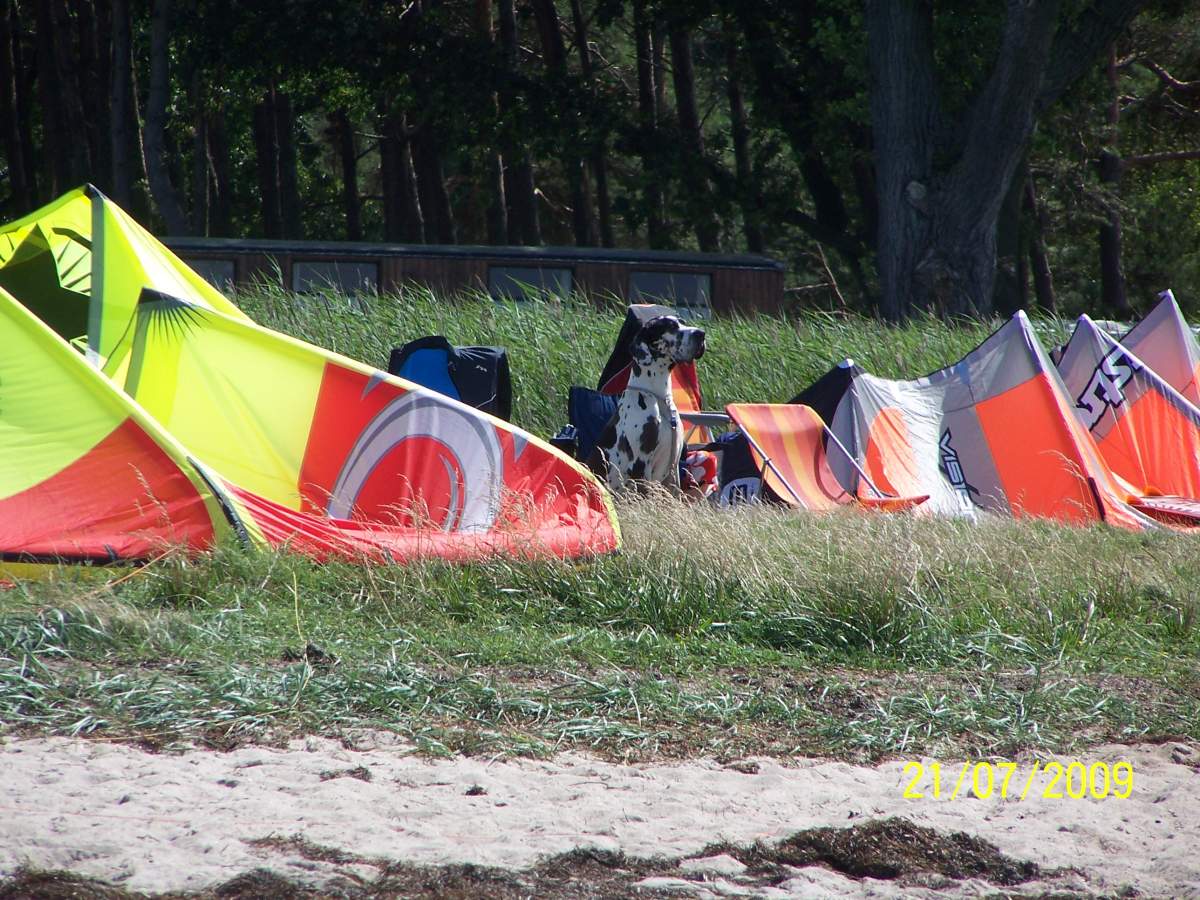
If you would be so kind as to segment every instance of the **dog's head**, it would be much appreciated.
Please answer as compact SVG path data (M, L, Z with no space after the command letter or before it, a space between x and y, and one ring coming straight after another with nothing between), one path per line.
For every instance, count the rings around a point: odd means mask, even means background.
M699 359L705 351L705 332L701 329L684 325L675 316L658 316L647 321L631 340L630 354L634 361L643 367L649 367L658 362L672 366L677 363Z

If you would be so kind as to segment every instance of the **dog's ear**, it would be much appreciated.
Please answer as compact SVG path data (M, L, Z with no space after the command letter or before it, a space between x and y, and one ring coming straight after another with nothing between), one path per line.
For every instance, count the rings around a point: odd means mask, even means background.
M643 325L629 340L627 347L627 351L632 360L644 366L649 365L653 360L653 355L645 339L645 326Z

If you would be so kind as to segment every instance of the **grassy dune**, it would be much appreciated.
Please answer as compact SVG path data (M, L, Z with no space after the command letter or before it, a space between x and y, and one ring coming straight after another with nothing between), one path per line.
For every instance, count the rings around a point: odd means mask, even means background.
M854 513L814 516L761 508L725 512L667 502L623 502L624 553L593 561L395 567L317 566L304 559L224 548L200 560L168 558L141 570L78 582L72 576L0 590L0 720L6 730L86 734L167 744L184 737L223 744L310 732L351 735L358 728L394 729L430 752L543 753L568 746L628 757L806 753L861 758L922 753L1008 756L1024 749L1082 750L1097 741L1200 734L1200 560L1194 537L999 521L980 524ZM574 305L505 309L479 303L451 306L417 295L363 317L334 314L335 298L296 315L277 295L240 298L255 318L377 364L393 343L440 330L457 342L497 342L510 347L518 387L517 420L544 435L560 424L567 384L593 381L617 327L617 317ZM920 323L899 331L871 323L822 318L788 322L766 318L714 323L702 373L710 407L734 399L784 399L839 357L851 355L883 373L927 372L976 343L985 330Z

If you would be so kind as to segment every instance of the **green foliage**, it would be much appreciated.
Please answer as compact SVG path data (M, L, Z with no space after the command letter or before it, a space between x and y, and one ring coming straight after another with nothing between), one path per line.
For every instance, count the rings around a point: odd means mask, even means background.
M495 154L515 148L532 160L544 242L572 244L575 199L566 161L604 155L617 246L647 246L652 188L662 193L663 243L693 249L696 221L716 214L722 251L744 250L746 220L760 224L768 252L786 261L792 284L810 285L834 279L851 308L870 314L878 298L874 264L878 214L864 7L841 0L682 3L675 0L645 0L656 41L657 125L647 129L639 104L632 3L621 0L580 0L592 69L584 73L571 3L554 3L566 52L566 68L549 72L532 7L516 3L517 59L510 67L498 42L498 3L296 0L267 5L221 0L172 5L168 145L174 183L187 207L211 206L201 230L216 236L263 237L265 201L253 112L272 89L290 101L303 238L334 239L346 236L341 150L328 129L328 115L344 108L353 126L363 236L378 241L386 236L382 140L386 118L403 113L408 134L431 133L460 243L487 243ZM1096 311L1098 272L1094 229L1110 208L1124 212L1126 271L1135 307L1168 285L1185 304L1200 293L1194 247L1200 244L1195 160L1130 169L1117 191L1099 186L1095 168L1107 135L1106 114L1112 98L1098 61L1059 105L1042 112L1029 156L1048 218L1046 238L1065 311ZM1152 2L1118 43L1122 108L1118 148L1126 157L1195 147L1196 95L1167 90L1149 66L1158 63L1183 82L1195 82L1200 15L1189 3ZM7 88L16 100L9 133L27 141L33 167L31 201L43 202L67 187L49 176L54 161L86 142L88 168L70 176L108 189L113 177L104 120L108 93L80 77L43 92L37 17L23 16L11 46L17 67ZM953 160L971 104L1000 53L1004 5L971 2L928 6L948 157ZM677 121L674 71L665 31L670 23L683 23L691 36L705 152L694 160ZM106 82L113 38L88 1L69 5L56 36L79 73L92 71L82 54L95 46L98 78ZM140 109L148 86L150 5L132 3L133 65ZM749 179L744 185L736 174L729 86L741 87L749 120ZM40 107L58 97L86 123L60 146L49 128L56 112ZM129 201L136 215L155 225L145 185ZM1082 0L1063 5L1060 23L1076 24L1091 4ZM12 196L0 196L5 218L20 216L14 184ZM18 151L3 138L0 163ZM708 190L692 189L697 166ZM593 207L598 201L593 170L588 175Z
M1121 216L1124 247L1123 262L1130 304L1137 313L1151 307L1158 292L1169 286L1189 314L1200 312L1200 267L1195 249L1200 243L1200 161L1169 160L1149 165L1127 165L1117 191L1100 184L1097 159L1107 145L1125 159L1178 150L1195 150L1200 103L1167 87L1150 67L1155 64L1185 82L1200 77L1200 13L1163 4L1146 11L1116 46L1118 118L1115 128L1109 123L1114 95L1101 64L1074 85L1062 102L1046 113L1030 150L1030 162L1049 216L1049 244L1062 314L1089 312L1110 315L1112 310L1097 310L1100 273L1096 242L1097 231L1113 209Z

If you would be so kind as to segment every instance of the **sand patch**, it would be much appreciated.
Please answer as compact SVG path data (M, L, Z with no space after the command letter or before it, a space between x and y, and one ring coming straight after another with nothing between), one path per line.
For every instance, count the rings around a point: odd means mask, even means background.
M728 767L711 761L623 766L572 753L549 760L421 759L386 736L369 736L353 750L329 739L307 738L284 749L245 747L229 752L150 753L128 745L62 738L10 739L0 743L0 877L11 876L20 866L67 871L143 892L202 890L262 868L305 882L371 886L393 862L409 866L473 865L523 871L581 847L629 864L629 883L672 894L767 896L970 896L1005 891L1116 894L1129 887L1151 896L1200 897L1200 752L1186 745L1108 746L1090 751L1085 762L1131 763L1135 782L1129 799L1046 799L1035 786L1026 800L947 798L953 777L943 774L942 799L903 799L907 776L900 761L872 767L808 760L785 766L763 757L753 766ZM879 850L878 868L853 868L867 848ZM670 866L637 867L635 861L670 857ZM872 832L870 823L897 817L904 821ZM861 825L850 843L839 830ZM942 761L942 773L957 774L954 762ZM987 843L1005 859L989 862Z

